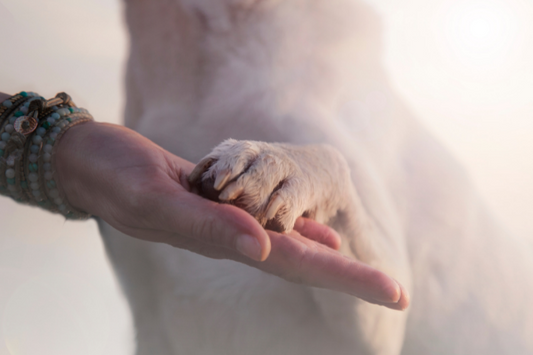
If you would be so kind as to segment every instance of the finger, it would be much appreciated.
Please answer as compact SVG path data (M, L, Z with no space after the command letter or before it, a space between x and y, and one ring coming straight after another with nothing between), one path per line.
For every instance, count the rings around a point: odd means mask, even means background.
M313 220L301 217L296 220L296 222L294 226L294 230L298 232L303 236L307 238L315 241L336 250L339 250L341 245L341 238L339 234L328 226L319 223Z
M315 277L307 278L304 276L291 273L291 269L280 268L276 267L276 247L271 253L269 258L263 262L256 262L244 257L240 254L232 250L205 244L195 240L188 241L184 240L175 240L169 244L209 257L217 259L228 259L240 262L270 273L274 270L279 271L273 273L289 281L296 281L307 286L327 288L347 293L374 304L380 305L395 310L403 311L409 306L409 295L404 286L379 271L374 269L369 266L356 261L348 268L352 269L343 276L332 274L324 275L324 279L335 278L341 278L336 282L345 284L338 287L332 288L330 284L325 284ZM372 291L367 290L363 292L355 285L355 291L349 289L354 287L353 283L353 273L368 273L364 278L377 279L379 282L372 282L364 281L360 287L377 289ZM394 288L399 286L400 292L399 299L396 299ZM300 270L303 273L311 273L316 272L309 268ZM336 257L341 258L347 258L337 253Z
M137 228L133 229L122 228L119 230L128 235L142 240L146 240L152 242L169 244L174 247L190 251L212 259L228 259L243 262L251 260L240 253L231 249L206 243L205 243L196 239L168 232L153 230L142 230Z
M385 305L389 308L397 310L403 310L407 309L410 303L410 296L406 288L400 283L396 281L401 291L401 296L399 300L394 304Z
M235 250L203 242L194 238L188 238L167 232L153 231L149 233L143 231L140 239L147 239L145 235L150 234L150 241L162 242L215 259L228 259L240 262L283 278L288 281L300 283L307 286L332 289L352 295L374 304L382 305L395 310L405 310L409 304L409 295L403 286L379 271L319 244L304 238L296 233L289 236L271 232L272 250L267 260L263 262L258 262L244 256ZM312 249L314 244L316 248L313 253L314 257L305 257L306 250ZM138 228L132 233L124 232L133 236L139 232ZM319 259L330 258L329 262L325 263ZM324 264L331 264L325 268ZM398 296L397 287L400 291Z
M258 222L246 212L234 206L216 203L200 197L184 190L180 190L174 193L166 194L159 199L158 208L161 224L159 228L169 232L195 239L204 243L227 248L238 251L244 255L258 261L266 260L270 252L270 240L267 234Z
M330 289L353 295L369 302L379 304L394 309L404 309L408 306L409 300L406 291L394 280L385 274L369 266L351 258L344 256L336 251L302 237L295 234L290 236L269 232L272 249L268 260L257 267L265 271L275 274L293 282L301 283L311 286Z

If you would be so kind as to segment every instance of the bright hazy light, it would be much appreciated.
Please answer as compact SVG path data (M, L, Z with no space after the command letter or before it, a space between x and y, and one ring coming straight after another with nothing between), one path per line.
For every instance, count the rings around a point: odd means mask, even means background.
M483 67L501 65L509 56L516 42L521 20L516 11L508 2L487 0L481 1L462 1L457 2L450 7L445 20L445 34L449 47L463 64Z

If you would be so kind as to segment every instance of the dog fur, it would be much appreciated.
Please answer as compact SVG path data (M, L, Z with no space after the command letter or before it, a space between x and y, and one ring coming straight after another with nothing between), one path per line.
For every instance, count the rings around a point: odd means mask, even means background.
M533 309L527 305L533 292L533 259L527 243L510 235L493 221L462 168L420 124L391 87L381 62L381 39L379 19L370 7L356 0L126 0L126 16L131 35L127 79L126 124L176 155L197 163L208 154L209 163L200 175L220 186L234 186L220 198L232 202L239 192L247 198L239 203L266 224L271 216L283 230L290 229L295 217L305 213L333 226L343 237L342 253L359 259L393 276L409 289L412 306L405 312L392 311L337 292L297 285L231 261L213 260L165 245L153 244L129 238L102 222L101 229L109 255L125 290L135 319L138 355L203 354L303 354L383 354L533 354ZM281 200L268 199L274 189ZM249 166L255 166L233 182Z

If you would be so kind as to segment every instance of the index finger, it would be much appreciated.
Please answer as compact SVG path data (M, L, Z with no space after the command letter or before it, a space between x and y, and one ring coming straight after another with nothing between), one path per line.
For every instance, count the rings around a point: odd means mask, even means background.
M262 270L279 276L287 280L309 286L335 290L355 296L371 303L379 304L393 309L402 310L407 308L409 304L409 297L406 289L393 279L382 272L350 257L345 256L332 249L303 237L297 233L286 235L268 231L271 243L271 252L267 260L254 266Z
M308 239L295 232L288 235L267 231L271 242L271 251L269 256L264 262L258 262L244 256L231 249L206 243L193 238L185 238L185 241L179 238L170 238L169 244L208 256L213 258L234 260L282 278L288 281L302 284L306 286L324 288L338 291L355 296L371 303L382 305L395 310L405 310L409 304L409 297L405 288L394 280L382 272L356 260L343 255L329 247Z

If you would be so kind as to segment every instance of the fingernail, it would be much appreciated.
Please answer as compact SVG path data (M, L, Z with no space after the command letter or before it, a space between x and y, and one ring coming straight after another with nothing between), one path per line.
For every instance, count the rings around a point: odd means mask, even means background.
M405 287L401 284L395 280L398 285L398 286L400 289L400 296L397 302L397 303L400 307L401 310L403 310L407 308L409 306L410 302L410 297L409 293Z
M242 235L237 238L236 245L236 249L242 254L252 259L257 261L261 261L261 248L259 243L256 238L248 235Z
M396 284L394 297L392 297L393 299L393 303L398 303L402 297L402 290L401 286L399 282L393 279L394 283Z

